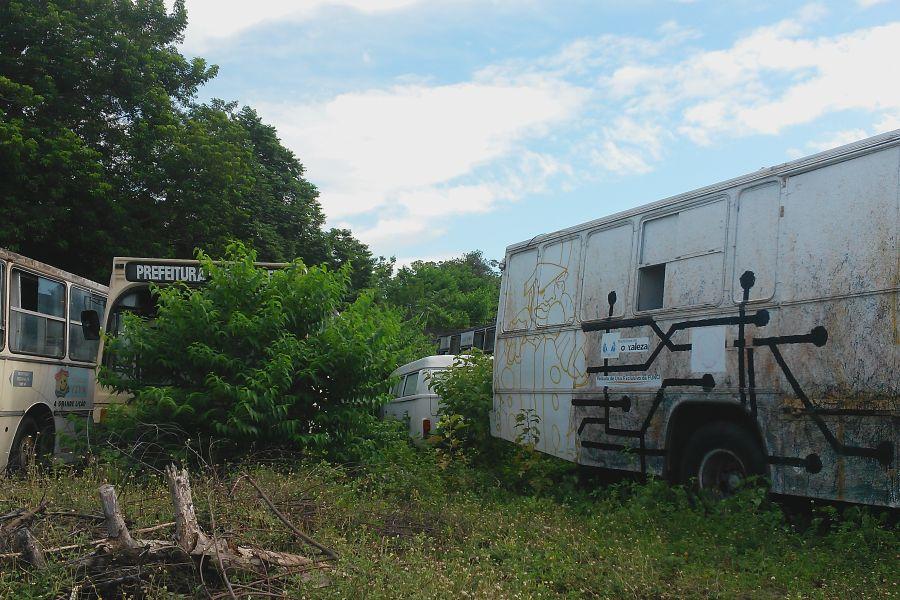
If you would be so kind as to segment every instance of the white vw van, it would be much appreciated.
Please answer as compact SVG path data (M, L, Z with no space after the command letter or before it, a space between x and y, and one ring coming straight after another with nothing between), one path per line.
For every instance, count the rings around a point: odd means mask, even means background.
M392 390L394 399L382 408L383 418L409 419L409 435L416 439L424 439L428 437L432 429L436 425L439 414L440 397L432 391L430 377L437 372L445 370L453 365L455 355L436 355L422 358L399 367L392 373L391 377L399 377Z

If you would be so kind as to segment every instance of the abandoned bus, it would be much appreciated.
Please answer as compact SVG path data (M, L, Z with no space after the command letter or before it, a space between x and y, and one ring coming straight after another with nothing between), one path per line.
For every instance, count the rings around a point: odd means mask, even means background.
M24 470L30 460L46 460L55 454L64 459L72 456L66 442L87 426L93 405L98 337L91 327L104 311L107 295L106 286L0 248L0 382L4 382L0 394L0 472Z
M539 450L582 464L662 476L728 496L750 475L768 476L774 493L900 507L898 452L900 372L898 368L898 216L900 209L900 134L898 130L510 246L505 256L495 349L492 433L508 440L516 440L516 415L524 411L541 419Z
M151 285L171 285L176 284L201 285L208 279L198 260L174 259L115 257L113 261L108 293L109 301L102 321L107 335L116 336L122 334L123 320L122 315L127 312L134 313L149 319L154 318L157 312L156 301L151 291ZM98 381L94 395L94 420L100 422L108 405L122 400L119 394L108 388L101 386ZM277 269L285 267L286 263L254 263L258 266L267 269ZM105 365L110 360L103 352L102 340L99 352Z

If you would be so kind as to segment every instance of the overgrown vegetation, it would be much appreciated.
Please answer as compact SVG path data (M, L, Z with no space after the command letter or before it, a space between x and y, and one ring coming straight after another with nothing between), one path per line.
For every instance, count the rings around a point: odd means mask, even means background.
M793 526L781 510L752 489L719 504L700 504L684 491L659 482L601 485L586 479L580 487L535 494L510 493L481 469L461 465L442 470L432 449L412 447L402 436L381 443L378 456L351 467L333 463L290 460L272 465L244 465L287 517L340 554L324 588L289 578L285 582L291 597L318 598L773 598L897 598L899 531L880 523L876 513L852 508L839 516L829 509L813 510L811 523ZM54 508L96 513L98 485L106 480L116 485L134 529L170 520L171 506L163 481L155 475L137 476L114 463L101 463L78 472L65 468L0 488L0 514L20 505L34 506L45 494ZM237 540L286 551L308 551L270 514L235 467L223 474L210 470L193 474L195 500L203 528ZM79 574L60 564L40 573L4 561L0 576L0 597L31 598L68 597L74 584L90 585ZM124 591L148 598L200 598L223 591L221 582L207 578L204 584L190 568L145 569L139 584L127 583ZM58 517L41 520L34 533L49 546L103 537L90 521Z
M349 303L345 301L350 285L349 268L333 271L323 266L306 267L299 259L284 268L271 271L254 266L255 253L233 243L220 265L201 252L198 256L209 279L202 287L170 286L153 290L158 299L158 313L152 321L135 314L125 314L124 334L107 342L111 365L101 368L100 381L134 400L113 408L108 429L131 440L143 423L162 429L177 427L182 438L171 440L178 448L185 437L218 441L219 458L254 448L281 447L321 452L349 448L375 428L376 408L386 400L390 372L418 351L408 338L397 311L377 304L370 293L364 293Z
M431 383L432 388L442 399L442 409L435 433L428 441L436 450L440 466L445 469L453 468L457 465L472 466L488 474L507 489L520 492L541 492L555 485L558 490L569 489L574 479L575 465L553 459L535 450L541 435L540 416L533 410L523 411L516 416L517 444L511 444L492 435L489 414L493 405L493 358L474 348L470 353L456 356L453 367L435 375Z
M421 324L429 335L437 335L448 331L491 324L496 318L500 286L500 278L496 262L487 260L479 250L465 254L459 258L441 261L415 261L411 265L400 268L393 277L382 281L381 290L387 301L403 310L407 320Z

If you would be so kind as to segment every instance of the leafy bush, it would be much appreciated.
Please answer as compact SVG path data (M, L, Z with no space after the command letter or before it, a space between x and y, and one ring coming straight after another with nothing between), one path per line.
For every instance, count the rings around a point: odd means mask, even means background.
M445 469L451 466L473 466L488 473L505 487L527 493L542 493L553 488L554 493L568 493L574 483L575 466L571 463L547 455L535 449L541 437L540 416L533 410L525 410L516 415L516 444L491 436L489 417L493 404L493 362L490 356L475 348L471 353L458 356L451 368L433 375L431 387L441 398L441 415L437 423L435 435L429 439L438 452L438 464Z
M349 288L349 268L331 271L324 267L307 267L299 260L272 272L254 266L255 254L240 244L231 244L219 265L201 252L197 253L209 280L202 287L172 286L153 289L158 298L158 316L151 322L129 314L125 315L125 335L107 341L115 367L101 369L101 382L134 398L111 422L124 429L142 422L157 426L176 425L189 435L227 440L231 448L286 446L307 449L345 448L364 437L374 422L376 408L387 399L390 371L409 358L399 313L376 303L371 295L364 293L348 304L344 302Z
M432 375L431 387L441 398L441 416L436 427L436 434L431 440L447 455L459 459L482 463L495 457L501 450L499 441L491 435L489 417L493 404L493 390L492 386L493 368L492 357L474 348L471 353L459 355L450 369Z

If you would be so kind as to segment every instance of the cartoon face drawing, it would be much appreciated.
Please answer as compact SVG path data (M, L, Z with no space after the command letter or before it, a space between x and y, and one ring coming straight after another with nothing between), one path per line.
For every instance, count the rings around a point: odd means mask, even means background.
M69 391L69 370L61 369L55 375L56 382L55 397L60 398L65 397Z

